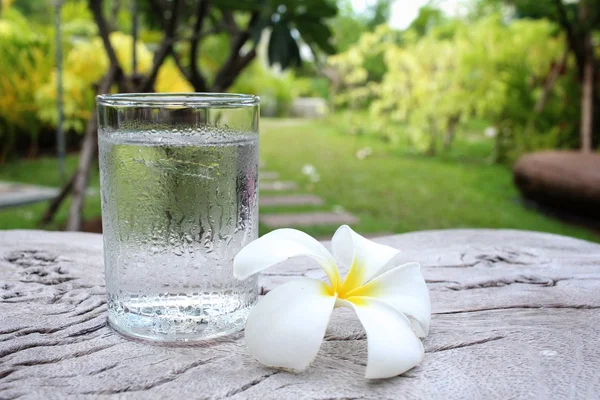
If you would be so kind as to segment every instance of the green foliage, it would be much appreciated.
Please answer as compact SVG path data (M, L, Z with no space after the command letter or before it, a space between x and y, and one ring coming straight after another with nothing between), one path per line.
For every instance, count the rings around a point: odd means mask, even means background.
M297 84L293 72L289 71L274 73L265 66L258 60L242 72L230 90L239 93L243 93L254 94L260 96L261 102L261 114L269 116L282 116L286 114L293 100L297 95Z
M427 29L421 38L413 28L405 32L401 40L382 28L371 34L364 34L356 45L330 59L330 64L342 79L342 84L335 97L336 104L353 108L368 108L370 112L370 131L392 143L409 143L419 151L432 154L449 147L457 134L464 129L464 122L474 117L489 121L498 131L495 156L498 161L513 158L523 151L539 148L568 146L576 128L576 94L569 72L558 77L545 106L539 114L534 110L553 66L559 62L565 51L564 39L559 33L557 26L545 20L518 20L506 25L497 14L468 24L454 21ZM380 81L367 71L367 57L384 54L385 73Z
M201 72L208 82L214 82L217 75L230 57L230 50L236 36L235 30L243 30L251 21L256 22L251 36L256 42L263 36L269 36L267 45L255 48L259 56L278 66L275 71L268 69L263 60L251 64L231 90L261 95L264 112L273 115L284 115L297 94L310 95L317 93L326 96L329 91L323 78L313 82L306 79L296 81L294 73L281 73L281 69L300 64L299 42L304 41L313 49L329 53L335 50L330 41L331 31L325 21L337 13L335 2L328 0L280 0L246 1L214 0L210 5L203 32L211 32L201 38L198 64ZM52 134L58 122L57 83L53 27L56 8L51 1L2 0L0 25L0 164L10 151L18 135L28 134L34 156L40 134ZM61 25L63 56L63 103L64 117L63 128L69 133L83 133L93 110L96 87L108 68L109 62L95 23L86 0L64 0L61 9ZM163 19L156 7L168 13L173 2L165 0L154 2L138 2L140 13L140 29L136 49L138 74L149 74L154 57L145 44L157 45L162 39ZM120 2L103 1L103 11L108 20L111 42L124 73L132 75L132 36L123 32L130 32L132 0L124 0ZM185 10L196 10L199 4L197 0L183 0L177 33L180 40L174 45L184 69L189 63L190 41L181 39L191 36L191 25L196 22L196 13ZM168 58L159 70L154 89L159 92L190 92L194 90L173 60ZM232 18L237 27L230 26L227 18ZM241 52L248 51L251 43L246 43ZM271 35L262 35L265 30Z
M61 18L62 22L61 26L62 36L69 38L74 37L80 39L87 38L91 38L97 34L97 28L94 22L86 1L78 0L80 1L68 1L64 2L61 8Z
M382 80L387 68L387 64L383 62L385 52L387 48L396 46L398 39L398 34L386 25L380 25L372 32L366 32L362 35L357 43L345 52L334 55L328 59L328 63L337 73L338 81L335 85L335 104L343 107L358 108L367 106L376 97L376 84Z
M65 56L63 77L64 87L64 126L66 130L72 130L78 133L83 133L91 112L94 108L95 100L94 84L99 81L108 67L109 63L102 44L101 38L95 36L92 40L77 41ZM50 81L37 90L35 101L39 108L38 117L45 123L51 126L56 126L57 122L56 87L56 77L53 73ZM191 92L192 88L172 62L168 62L163 65L159 71L155 87L158 92ZM119 61L126 73L132 73L132 51L133 41L131 36L118 32L112 32L110 39ZM138 41L136 46L138 71L142 73L148 73L152 66L152 53L148 50L143 42Z
M356 43L357 43L362 33L366 31L366 27L355 15L343 13L332 20L331 25L333 33L333 41L338 51L343 52Z
M394 127L399 123L407 123L409 127L407 134L410 142L419 150L434 154L441 141L440 137L451 128L450 124L458 124L468 110L468 103L470 95L463 90L459 68L454 46L448 41L441 41L431 37L426 37L413 45L402 48L394 46L387 49L385 61L388 66L388 71L383 81L377 88L378 99L371 104L371 113L376 123L376 129L393 141L400 139L394 133Z
M30 22L50 24L53 16L52 11L52 1L26 0L15 0L9 3L10 7L26 17Z
M276 63L280 65L281 69L285 69L292 65L299 65L301 61L300 56L299 49L289 29L282 23L277 23L273 25L268 46L268 53L269 63L272 65Z
M498 145L495 156L500 160L513 159L522 152L539 148L564 146L566 137L575 134L577 117L573 118L573 111L577 109L577 102L573 92L573 77L569 74L560 77L555 84L547 105L539 115L534 111L535 105L542 94L543 87L552 68L562 58L565 51L565 40L558 32L557 26L545 20L518 20L504 26L499 17L492 16L469 26L458 34L457 40L462 40L466 45L461 56L461 63L464 69L478 78L470 80L465 88L471 93L473 109L476 115L490 120L498 129ZM531 120L533 124L528 128Z
M339 10L338 15L330 21L329 25L331 26L333 33L333 40L338 52L344 52L351 46L357 43L363 33L373 31L378 25L385 24L390 17L392 1L388 0L381 0L371 1L367 8L361 14L355 11L351 0L342 0L337 2Z
M252 26L251 33L252 38L256 43L260 39L264 30L268 29L271 33L269 43L269 50L267 54L270 65L277 64L283 69L300 64L299 39L311 46L314 51L320 50L331 55L335 50L330 41L332 33L325 20L334 17L337 13L337 6L333 0L215 0L210 2L210 11L212 15L208 22L214 26L214 22L219 20L224 13L233 13L234 19L245 22L241 26L246 26L249 21L249 15L257 14L256 23ZM162 28L160 23L162 16L156 12L156 8L152 6L152 2L138 2L142 19L151 27L155 29ZM196 17L194 12L186 12L182 17L186 26L191 26ZM186 9L196 9L198 0L183 1ZM168 8L171 2L163 1L157 1L164 4Z
M447 20L444 14L440 9L427 5L420 8L417 16L411 24L408 29L412 30L419 36L423 36L429 32L433 28L442 25Z
M52 65L52 54L50 45L44 32L36 32L32 30L27 20L17 11L9 8L3 12L0 22L0 134L3 144L0 156L0 164L11 150L17 131L23 132L29 136L32 146L30 151L33 156L37 150L36 146L41 126L40 122L36 117L39 110L35 103L35 94L37 89L48 81Z
M387 23L391 15L391 6L393 2L392 0L376 0L367 7L366 14L366 25L369 30L371 30L382 24Z

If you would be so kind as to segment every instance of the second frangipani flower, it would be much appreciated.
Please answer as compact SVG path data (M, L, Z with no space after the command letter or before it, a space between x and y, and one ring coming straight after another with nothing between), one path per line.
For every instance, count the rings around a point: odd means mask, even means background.
M431 314L429 293L418 263L399 264L399 251L391 247L375 243L357 234L349 226L340 226L332 240L332 254L319 242L303 232L292 229L279 229L265 235L242 249L234 260L234 274L239 279L243 279L292 257L307 256L316 260L324 270L330 283L310 278L297 278L270 291L252 310L247 322L245 336L249 352L259 361L268 366L299 371L306 369L317 355L333 310L339 306L354 309L366 332L368 344L368 361L365 377L371 379L392 377L403 373L421 362L424 352L420 338L428 335ZM337 262L349 267L349 272L342 282Z

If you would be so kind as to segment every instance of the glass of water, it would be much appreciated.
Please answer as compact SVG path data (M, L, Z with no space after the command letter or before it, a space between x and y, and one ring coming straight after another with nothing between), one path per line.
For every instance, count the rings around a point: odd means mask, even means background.
M239 282L233 276L232 260L239 250L258 236L258 144L259 98L251 95L198 93L194 94L119 94L97 96L99 131L98 129L105 267L109 325L126 336L164 342L201 340L232 333L242 329L250 308L257 301L257 282L255 277Z

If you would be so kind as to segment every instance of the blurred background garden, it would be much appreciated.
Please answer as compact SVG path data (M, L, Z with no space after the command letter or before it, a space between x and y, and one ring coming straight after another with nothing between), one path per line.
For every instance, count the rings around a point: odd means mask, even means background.
M95 94L110 92L231 92L255 94L261 96L261 234L280 226L292 226L326 239L340 223L349 222L358 232L375 235L430 229L463 228L501 228L535 230L600 241L600 112L600 1L596 0L249 0L0 0L0 229L57 229L101 231L95 107Z

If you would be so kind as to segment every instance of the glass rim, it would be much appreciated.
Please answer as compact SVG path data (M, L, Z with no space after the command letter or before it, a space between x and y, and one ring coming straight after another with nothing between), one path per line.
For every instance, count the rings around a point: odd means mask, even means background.
M260 101L259 96L249 94L227 93L173 92L175 93L121 93L96 95L97 105L132 108L155 107L171 107L169 106L192 108L207 108L211 107L224 108L232 108L254 106L259 105Z

